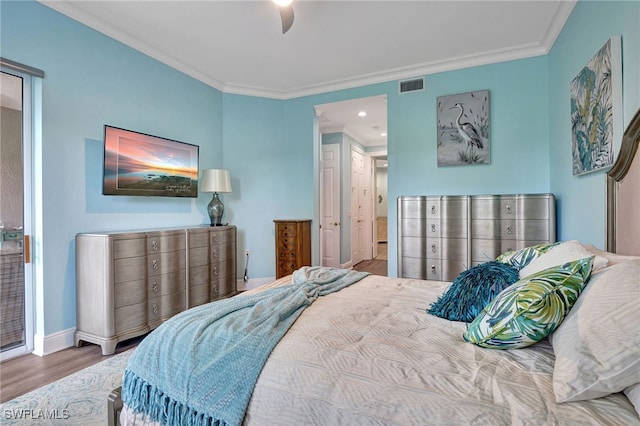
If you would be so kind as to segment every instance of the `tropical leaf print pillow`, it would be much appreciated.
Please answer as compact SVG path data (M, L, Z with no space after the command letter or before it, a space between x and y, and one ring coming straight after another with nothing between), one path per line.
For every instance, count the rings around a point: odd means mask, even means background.
M486 348L503 349L523 348L541 340L554 331L561 323L575 302L588 281L591 272L593 256L543 270L518 281L498 294L473 321L463 336L464 340Z
M519 270L527 266L530 262L557 245L561 242L556 242L554 243L548 243L531 246L515 251L508 251L498 256L495 261L497 261L510 264Z

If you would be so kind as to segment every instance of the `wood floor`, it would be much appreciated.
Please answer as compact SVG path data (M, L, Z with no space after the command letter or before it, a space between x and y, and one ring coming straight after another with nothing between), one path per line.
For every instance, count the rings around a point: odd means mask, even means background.
M83 369L111 357L102 355L100 347L96 345L88 344L77 348L73 347L42 357L30 354L8 360L0 363L0 404ZM119 344L114 355L127 350L137 345L142 338L137 338Z
M100 347L96 345L88 344L77 348L73 347L42 357L30 354L5 361L0 364L0 404L83 369L108 358L102 355ZM386 244L379 246L378 252L379 256L375 259L363 261L354 266L354 270L365 271L377 275L387 276ZM117 354L136 346L143 337L119 344L116 350Z

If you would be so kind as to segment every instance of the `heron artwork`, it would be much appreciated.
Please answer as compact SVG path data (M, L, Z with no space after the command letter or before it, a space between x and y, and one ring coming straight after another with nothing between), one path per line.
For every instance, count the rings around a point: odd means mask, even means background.
M488 91L480 91L439 97L437 105L438 113L438 166L454 165L483 164L489 163L489 112Z
M463 104L457 103L450 109L458 108L460 111L458 116L456 120L456 125L458 132L462 138L467 144L470 149L474 146L478 146L478 149L482 149L483 145L482 141L477 129L474 126L474 125L468 122L461 122L460 120L464 113L464 109Z

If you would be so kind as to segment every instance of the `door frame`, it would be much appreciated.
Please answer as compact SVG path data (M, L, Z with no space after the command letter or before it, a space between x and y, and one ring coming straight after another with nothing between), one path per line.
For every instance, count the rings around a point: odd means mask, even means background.
M22 79L22 139L23 181L23 234L28 237L34 235L34 182L33 178L35 141L40 127L39 100L41 96L41 85L36 77L45 76L43 72L24 66L13 66L18 65L3 59L0 68L1 73L13 75ZM31 353L34 349L35 311L35 299L33 251L30 238L25 238L22 249L25 254L24 275L24 343L20 346L0 352L0 361Z

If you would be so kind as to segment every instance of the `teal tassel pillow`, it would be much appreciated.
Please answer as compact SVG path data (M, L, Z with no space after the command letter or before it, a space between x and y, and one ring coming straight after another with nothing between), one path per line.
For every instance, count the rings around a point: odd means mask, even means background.
M496 261L490 261L463 271L452 283L443 295L427 309L428 313L448 320L470 322L477 316L488 303L504 289L519 280L519 271L510 264Z

